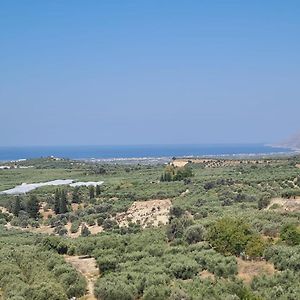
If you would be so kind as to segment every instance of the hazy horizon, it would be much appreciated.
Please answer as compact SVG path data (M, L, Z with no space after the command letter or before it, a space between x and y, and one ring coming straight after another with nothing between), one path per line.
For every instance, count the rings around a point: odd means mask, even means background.
M267 144L280 142L300 129L297 121L300 109L299 96L300 58L300 3L292 1L288 4L278 1L254 1L248 2L226 1L87 1L4 1L0 2L0 87L1 131L0 146L147 145Z

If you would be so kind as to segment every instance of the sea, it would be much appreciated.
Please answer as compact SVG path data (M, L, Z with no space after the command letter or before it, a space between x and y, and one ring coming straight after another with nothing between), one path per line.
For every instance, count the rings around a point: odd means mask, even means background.
M115 146L38 146L0 147L0 161L11 161L28 159L46 157L67 158L72 159L111 162L111 161L118 162L133 162L138 161L151 162L166 161L173 157L239 157L260 156L283 155L289 155L295 153L291 149L275 147L262 144L215 144L213 145L145 145Z

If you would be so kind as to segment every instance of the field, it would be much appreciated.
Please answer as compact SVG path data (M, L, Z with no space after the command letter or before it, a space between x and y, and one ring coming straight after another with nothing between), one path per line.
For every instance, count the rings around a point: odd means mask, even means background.
M24 183L36 183L59 179L72 179L80 181L104 181L102 185L93 188L89 187L51 186L43 187L22 195L0 195L0 299L51 300L69 299L130 300L138 299L149 300L254 299L300 299L300 204L300 156L280 158L230 160L206 159L180 159L171 161L169 165L127 165L101 164L50 158L30 160L11 165L11 169L0 170L0 192Z

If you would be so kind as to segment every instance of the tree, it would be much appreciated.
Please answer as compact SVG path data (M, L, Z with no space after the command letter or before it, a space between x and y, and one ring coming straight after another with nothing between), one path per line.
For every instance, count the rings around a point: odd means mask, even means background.
M205 230L203 226L201 225L194 225L187 228L184 234L185 240L190 244L196 243L202 241L204 238Z
M180 218L184 213L184 211L181 207L177 206L172 206L170 210L170 215L176 217L176 218Z
M95 285L95 294L97 298L97 299L108 300L133 300L137 297L135 297L133 292L131 286L126 283L128 282L126 282L120 278L116 278L115 276L111 277L99 277Z
M61 190L57 189L55 192L54 209L55 213L58 214L63 214L67 212L68 210L67 204L68 204L66 191L65 190Z
M231 254L235 255L239 255L244 252L248 242L253 236L253 234L250 230L250 226L241 219L237 219L228 217L220 219L211 225L208 231L207 237L212 246L219 252L227 255Z
M58 189L56 189L55 193L54 206L54 210L56 214L59 214L60 212L60 190Z
M270 204L270 200L271 201L269 197L265 196L264 196L260 198L258 202L258 209L260 210L267 207Z
M95 188L92 184L89 188L89 198L91 199L95 198Z
M12 213L16 216L18 216L21 209L22 209L21 204L21 200L19 196L18 195L15 199L13 206L13 208Z
M144 295L142 299L145 300L163 300L168 299L168 298L170 292L168 288L166 286L162 285L153 285L151 286L145 290Z
M75 203L80 203L79 191L79 187L75 187L72 194L72 202Z
M36 196L35 195L31 195L27 203L27 208L26 210L30 217L34 219L37 219L39 215L39 202Z
M187 257L183 259L185 260L179 259L171 264L169 268L170 272L178 279L182 279L184 280L189 279L196 275L199 270L199 266L197 262L194 259Z
M91 233L87 226L84 224L82 224L81 231L81 236L84 236L85 237L90 235Z
M289 245L294 246L300 244L300 231L295 224L288 224L284 226L283 226L280 232L280 238L284 241Z
M62 190L60 194L59 209L59 213L62 214L66 213L68 211L67 204L67 195L65 190Z
M96 185L96 196L99 196L101 193L101 189L100 185Z
M182 217L184 218L178 218L172 219L170 223L168 224L166 233L169 240L170 241L174 240L176 238L182 238L185 228L186 228L192 224L192 220L187 217Z
M258 235L254 235L247 243L245 250L246 255L252 258L262 257L264 252L266 248L266 242Z

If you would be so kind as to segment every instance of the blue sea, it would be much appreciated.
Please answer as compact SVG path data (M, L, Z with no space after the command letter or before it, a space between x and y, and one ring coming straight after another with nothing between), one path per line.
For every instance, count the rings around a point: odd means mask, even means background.
M36 158L54 156L54 157L75 159L114 159L137 158L161 158L182 157L186 156L191 157L247 156L251 155L254 156L288 154L293 153L291 149L273 147L261 144L228 144L226 145L152 145L118 146L61 146L7 147L0 147L0 161L6 161L24 159Z

